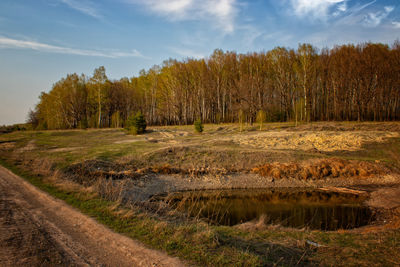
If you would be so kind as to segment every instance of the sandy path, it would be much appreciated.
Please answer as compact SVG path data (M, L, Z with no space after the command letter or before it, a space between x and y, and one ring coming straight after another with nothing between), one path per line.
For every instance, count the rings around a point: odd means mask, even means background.
M115 233L72 208L63 202L53 198L4 168L0 166L0 266L130 266L183 266L182 262L163 253L145 248L142 244L121 235Z

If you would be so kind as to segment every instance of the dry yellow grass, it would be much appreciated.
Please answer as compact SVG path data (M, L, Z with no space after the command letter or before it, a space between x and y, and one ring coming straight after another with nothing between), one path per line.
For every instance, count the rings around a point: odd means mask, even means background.
M317 132L309 131L301 132L279 131L271 131L269 132L264 132L251 135L236 135L230 139L235 143L248 147L282 150L315 150L327 152L340 150L353 151L361 149L362 145L373 142L378 143L383 142L388 138L400 136L398 132L394 132L372 131L368 132L346 131L321 131Z
M343 159L321 159L319 160L315 160L298 163L268 163L262 166L258 167L252 169L252 172L267 177L272 177L276 179L287 178L294 178L306 180L307 179L322 179L330 177L334 178L343 177L350 177L365 178L384 173L384 170L378 165L366 162L342 160Z

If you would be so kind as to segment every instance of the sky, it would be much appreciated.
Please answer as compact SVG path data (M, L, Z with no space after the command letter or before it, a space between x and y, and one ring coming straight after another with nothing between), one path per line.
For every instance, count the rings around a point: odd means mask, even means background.
M205 58L218 48L227 51L234 51L241 53L267 51L278 46L297 48L299 43L310 43L318 48L331 47L342 44L368 42L379 42L391 45L395 40L400 38L400 0L197 0L0 0L0 126L24 122L30 109L34 108L42 91L49 92L54 83L70 73L92 75L94 69L104 65L109 79L137 76L141 69L147 69L168 59Z

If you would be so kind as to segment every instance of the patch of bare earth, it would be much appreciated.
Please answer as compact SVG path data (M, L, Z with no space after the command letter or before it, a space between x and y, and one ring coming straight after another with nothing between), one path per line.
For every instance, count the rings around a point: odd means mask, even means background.
M391 209L398 208L400 207L400 186L396 187L388 188L383 188L378 190L371 193L371 197L369 201L368 200L368 205L372 207L379 208Z

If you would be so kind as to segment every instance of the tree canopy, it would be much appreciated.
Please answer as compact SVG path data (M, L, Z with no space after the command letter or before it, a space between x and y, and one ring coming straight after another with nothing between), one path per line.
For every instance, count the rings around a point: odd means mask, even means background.
M35 109L30 113L29 117L34 126L41 129L53 129L99 127L124 127L129 116L141 111L149 125L161 125L192 124L198 118L207 123L232 122L239 121L237 113L242 112L245 122L254 123L260 110L264 112L266 121L297 121L364 120L383 121L400 119L400 43L396 42L393 46L371 43L345 45L319 50L308 44L300 44L297 50L281 47L265 52L241 54L217 49L210 57L203 59L168 60L147 70L142 70L138 77L124 78L117 80L108 80L104 66L97 68L92 77L75 74L70 74L55 83L48 93L43 92Z

